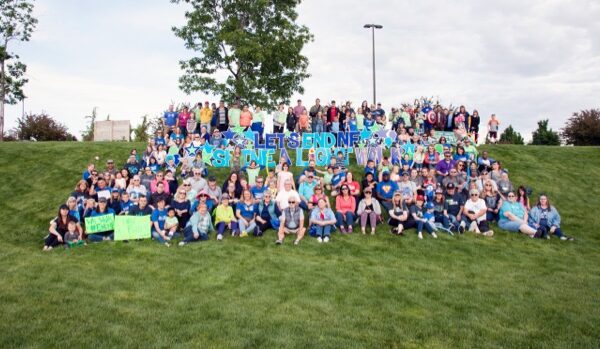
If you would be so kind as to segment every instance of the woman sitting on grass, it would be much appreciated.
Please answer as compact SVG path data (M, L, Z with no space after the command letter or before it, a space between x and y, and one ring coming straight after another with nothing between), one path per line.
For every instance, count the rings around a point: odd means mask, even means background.
M355 216L356 204L356 200L350 193L350 187L346 184L341 185L341 194L336 197L336 211L335 215L337 220L337 224L340 229L342 234L352 233Z
M529 213L529 224L537 229L542 238L546 238L549 239L552 234L556 235L561 240L566 240L573 241L574 237L569 237L563 234L560 227L561 218L555 207L551 205L548 198L545 194L541 194L536 205L531 210Z
M75 223L80 236L81 237L82 233L82 229L79 222L76 218L69 214L69 210L68 205L64 204L59 207L57 217L50 222L49 233L44 242L43 251L47 251L51 250L55 247L65 243L65 235L68 231L68 226L70 222Z
M236 216L238 220L238 224L240 231L240 237L247 237L249 233L253 233L256 227L256 214L254 206L254 201L251 193L249 190L245 189L242 194L241 200L237 203L236 208Z
M394 193L392 201L392 207L389 211L389 216L388 223L392 228L392 233L398 235L403 235L404 228L408 218L408 210L402 198L402 194L398 191Z
M482 199L485 201L487 209L486 216L486 220L489 222L493 222L498 221L499 218L498 213L502 205L503 201L500 195L494 187L494 182L490 179L484 181L482 193Z
M262 236L267 229L279 229L279 217L281 214L274 200L273 200L271 192L267 190L264 192L262 200L257 204L255 204L256 218L256 228L254 234L256 236Z
M371 228L371 235L375 235L375 232L378 218L381 216L381 207L379 203L376 199L372 197L372 189L368 188L364 192L365 197L359 203L357 211L357 215L360 216L360 222L362 234L366 234L366 230L367 220L369 220Z
M503 202L499 214L499 220L498 224L501 229L512 232L521 232L531 237L531 238L535 237L536 229L527 224L528 215L524 207L520 203L516 201L516 196L514 191L509 191L507 194L507 200Z
M228 229L232 232L232 235L239 235L238 225L233 212L233 208L229 204L229 195L225 193L222 196L221 200L221 204L216 207L214 212L215 218L215 225L217 232L217 240L222 241L225 230Z

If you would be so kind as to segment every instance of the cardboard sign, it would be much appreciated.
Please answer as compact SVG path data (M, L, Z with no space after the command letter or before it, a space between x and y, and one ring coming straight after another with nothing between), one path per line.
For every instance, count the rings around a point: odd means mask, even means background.
M114 229L115 222L115 218L113 214L106 214L106 215L91 217L86 217L85 220L86 233L90 234L109 231Z
M115 231L114 240L124 240L147 239L151 237L151 221L150 216L116 216L114 225Z

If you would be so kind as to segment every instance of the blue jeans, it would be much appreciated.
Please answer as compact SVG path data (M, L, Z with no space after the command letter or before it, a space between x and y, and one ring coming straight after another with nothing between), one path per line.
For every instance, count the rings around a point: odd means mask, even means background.
M152 237L158 242L162 244L166 243L167 242L157 231L153 230L152 231Z
M420 220L418 220L417 223L417 232L422 232L424 227L429 234L430 234L434 231L433 227L428 222L424 222Z
M345 226L343 225L349 226L347 227L353 226L355 217L353 213L349 211L344 214L337 212L335 214L337 222L337 226L340 227ZM346 224L343 223L346 222Z
M498 215L499 214L488 211L486 213L486 220L489 222L494 222L498 221Z
M191 226L187 226L183 231L184 237L183 241L186 243L194 242L199 241L203 241L208 240L208 234L205 232L199 232L199 236L197 240L196 238L195 240L193 230Z
M315 224L317 237L329 237L331 234L331 230L332 226L331 225L319 226L321 225L316 225Z
M87 239L92 242L98 242L103 241L105 237L109 237L111 239L109 240L114 240L114 232L112 231L108 232L105 232L101 233L91 234L87 236Z
M440 215L435 215L435 222L443 223L442 224L442 226L447 229L449 229L450 225L450 221L448 217L442 214Z

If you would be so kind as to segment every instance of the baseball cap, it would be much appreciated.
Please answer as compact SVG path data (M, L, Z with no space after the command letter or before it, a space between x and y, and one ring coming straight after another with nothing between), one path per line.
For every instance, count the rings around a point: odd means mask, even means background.
M438 187L435 191L436 194L440 193L443 194L443 189L439 188Z
M114 160L113 159L109 159L108 158L107 163L114 163Z
M408 176L411 174L407 171L404 171L402 174L402 176Z
M426 209L430 209L434 208L434 204L431 202L427 202L426 207L425 205Z
M424 196L422 195L417 195L416 199L417 201L421 200L419 201L424 201Z
M451 182L452 183L448 183L447 187L446 185L447 189L451 189L455 188L455 185Z
M106 203L107 201L108 200L104 197L102 197L98 199L99 204L101 202Z
M211 181L216 181L216 178L213 176L209 176L208 180Z

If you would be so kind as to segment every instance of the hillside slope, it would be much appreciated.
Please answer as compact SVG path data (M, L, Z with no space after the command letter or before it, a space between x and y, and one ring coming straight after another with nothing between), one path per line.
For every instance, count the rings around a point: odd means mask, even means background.
M576 237L574 242L531 240L522 236L498 231L492 240L468 235L418 241L413 234L400 239L380 229L377 236L335 236L329 245L319 245L311 238L294 248L288 238L284 246L275 247L273 231L261 239L227 239L222 243L211 241L179 248L166 248L150 241L125 243L103 243L66 251L40 252L48 222L75 185L87 163L99 156L102 164L110 157L120 164L132 148L143 149L143 144L127 143L0 143L0 214L2 218L0 253L0 311L2 315L0 347L115 347L119 346L148 347L276 347L566 347L589 348L599 347L600 300L600 214L600 188L594 181L600 177L600 148L494 146L485 148L509 170L514 185L527 184L537 192L546 192L561 212L565 232ZM225 169L213 172L223 177Z

